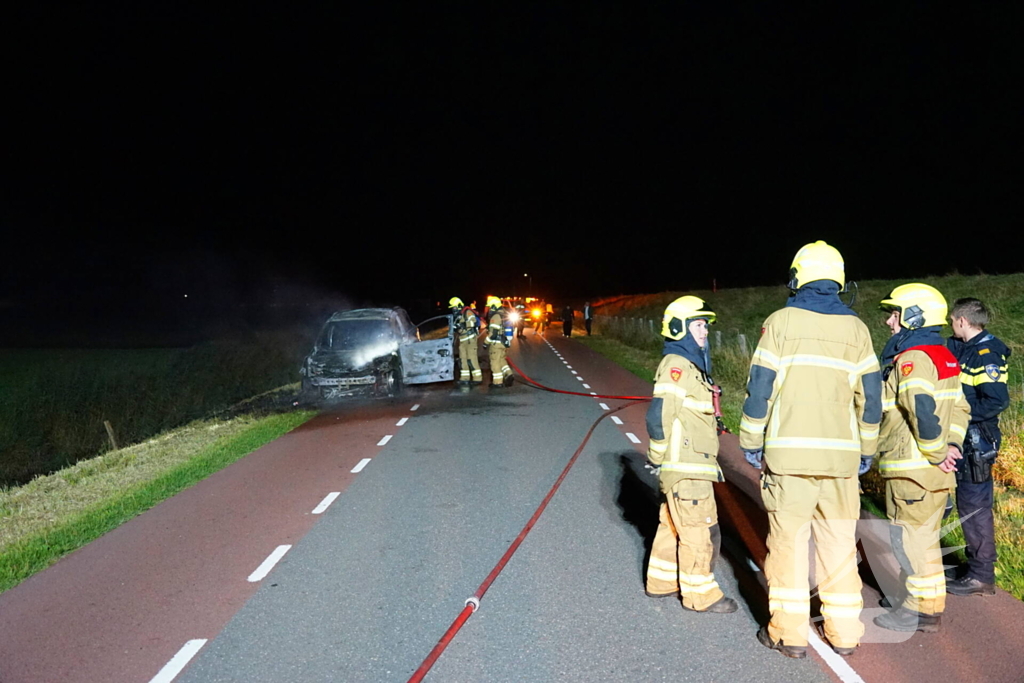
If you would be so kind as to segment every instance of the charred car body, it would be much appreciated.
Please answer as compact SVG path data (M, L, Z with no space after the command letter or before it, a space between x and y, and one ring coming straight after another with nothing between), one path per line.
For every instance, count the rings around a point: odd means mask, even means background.
M405 309L397 308L359 309L335 313L325 323L311 352L304 361L300 371L304 393L325 399L356 394L365 394L387 397L399 395L405 385L449 381L454 379L453 338L450 332L444 338L421 341L417 326L412 324Z

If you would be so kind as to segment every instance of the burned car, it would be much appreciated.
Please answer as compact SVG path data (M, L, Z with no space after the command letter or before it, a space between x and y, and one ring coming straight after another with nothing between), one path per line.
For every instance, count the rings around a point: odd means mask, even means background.
M421 341L417 326L413 325L404 309L396 307L349 310L333 314L321 329L313 349L304 361L300 370L303 391L307 395L326 399L348 395L361 394L389 397L399 395L405 385L453 380L454 376L453 339L451 332L442 338ZM439 316L432 321L450 316Z

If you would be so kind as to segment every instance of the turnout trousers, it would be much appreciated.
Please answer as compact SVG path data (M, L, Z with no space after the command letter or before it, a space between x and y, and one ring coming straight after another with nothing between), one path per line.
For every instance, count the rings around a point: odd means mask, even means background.
M493 342L488 345L490 366L492 375L492 384L503 384L505 379L512 376L512 371L506 360L506 356L507 348L500 342Z
M459 380L465 382L471 381L477 383L482 382L482 372L480 366L478 354L477 337L470 338L459 342L460 366L460 373Z
M713 576L713 565L718 555L721 539L712 482L705 480L690 480L684 479L675 484L666 494L660 507L659 524L651 551L646 580L646 591L653 595L667 595L678 592L684 607L702 612L725 596Z
M766 471L761 476L762 499L769 518L768 555L765 564L765 573L769 586L769 609L771 616L767 630L772 640L791 646L806 646L810 612L809 567L809 540L813 532L815 542L815 574L826 636L833 647L856 647L865 631L859 617L862 609L861 582L857 567L856 526L860 511L858 477L838 477L781 475Z
M944 610L946 594L945 578L940 543L940 530L949 490L929 491L910 479L890 478L885 481L886 510L890 523L890 532L894 554L906 576L905 584L907 595L903 602L905 608L926 615L941 614Z

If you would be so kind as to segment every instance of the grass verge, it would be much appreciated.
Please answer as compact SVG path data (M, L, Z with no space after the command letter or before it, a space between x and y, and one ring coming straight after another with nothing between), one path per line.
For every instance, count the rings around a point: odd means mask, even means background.
M314 411L297 411L260 417L244 416L228 420L199 421L144 443L108 453L46 476L38 477L25 485L0 492L0 591L6 590L162 501L191 486L265 444L288 432L315 415Z
M1012 487L995 484L994 520L998 557L996 568L998 586L1024 601L1024 494ZM730 431L737 433L745 394L743 387L749 361L735 348L712 349L716 378L723 387L722 405L723 419ZM654 345L645 343L639 348L596 332L593 336L575 338L576 340L610 359L644 380L652 383L661 355ZM865 493L862 497L862 507L880 518L885 518L884 485L876 470L872 471L862 479ZM964 543L962 531L958 525L941 539L946 548L960 548ZM951 555L962 563L966 561L963 551L958 549ZM955 522L956 511L945 523Z

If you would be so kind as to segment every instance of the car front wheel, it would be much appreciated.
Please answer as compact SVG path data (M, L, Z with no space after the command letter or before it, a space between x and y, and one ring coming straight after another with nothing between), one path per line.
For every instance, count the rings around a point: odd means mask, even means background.
M378 379L378 393L379 397L392 398L400 396L404 389L404 385L402 381L401 367L396 367L388 370L381 374Z

